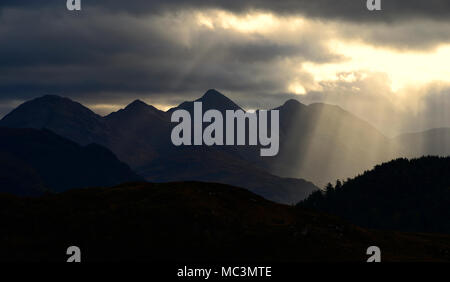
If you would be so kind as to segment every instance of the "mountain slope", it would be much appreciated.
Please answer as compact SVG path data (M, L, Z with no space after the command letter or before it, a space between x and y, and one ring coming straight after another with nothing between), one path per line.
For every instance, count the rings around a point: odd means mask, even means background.
M141 175L145 176L148 181L155 182L184 181L198 181L213 182L227 184L245 188L252 192L265 198L279 203L290 204L294 204L303 199L313 192L319 189L312 183L303 179L284 178L273 175L252 165L246 161L235 157L222 151L211 148L207 151L206 150L196 151L189 148L180 148L176 151L163 157L157 159L145 166L138 168L137 172Z
M165 112L159 110L141 101L136 100L125 108L116 112L112 113L104 118L104 121L110 130L107 145L119 158L127 163L134 168L145 165L161 155L163 155L169 150L171 145L170 134L170 116Z
M301 176L322 186L328 182L354 176L363 171L371 168L378 163L391 159L392 150L390 140L384 136L372 126L338 107L324 104L314 104L307 106L302 104L295 100L289 100L283 106L276 108L280 113L280 150L278 155L272 159L266 159L271 164L271 169L275 174L293 177Z
M61 194L32 199L0 195L0 220L2 224L2 235L0 239L0 261L66 261L65 251L69 245L80 246L83 262L110 261L184 262L261 262L344 261L363 262L367 261L366 248L372 245L382 246L382 261L449 261L450 235L415 234L367 230L349 224L339 218L311 211L273 203L242 189L219 184L190 182L184 183L150 184L136 183L110 188L97 188L74 190Z
M101 117L82 105L69 99L53 95L48 95L23 103L3 118L0 122L0 126L14 128L24 128L49 129L57 134L65 137L82 145L86 145L92 143L104 144L107 137L107 130Z
M329 190L324 196L319 192L313 194L300 205L325 211L338 215L354 223L365 227L401 230L405 231L450 233L450 180L448 176L450 172L450 157L443 158L435 157L424 157L419 159L398 159L375 167L374 169L344 183L342 187L335 190Z
M399 136L394 140L398 146L402 148L402 156L409 157L418 157L430 155L437 156L450 156L450 128L437 128L422 132L404 134Z
M98 145L90 145L83 147L75 143L46 130L0 128L0 157L2 161L0 165L0 179L1 185L0 192L5 192L22 195L37 195L46 191L59 192L74 188L93 186L116 185L122 183L141 179L132 172L127 165L121 162L107 149Z
M368 123L345 111L338 107L324 104L314 104L307 106L295 100L290 100L281 106L274 109L280 111L280 148L278 156L261 158L259 154L260 146L224 146L217 149L246 161L259 169L266 170L273 174L285 177L300 178L308 179L321 186L326 184L327 182L354 176L363 171L371 168L378 163L391 159L392 153L395 149L389 139ZM220 111L242 109L216 90L209 90L204 96L197 100L204 103L203 111L210 109L219 109ZM185 109L193 114L193 102L186 102L173 109Z
M26 162L19 159L7 152L1 151L0 154L0 193L5 193L17 195L37 196L48 191L45 182L35 169Z

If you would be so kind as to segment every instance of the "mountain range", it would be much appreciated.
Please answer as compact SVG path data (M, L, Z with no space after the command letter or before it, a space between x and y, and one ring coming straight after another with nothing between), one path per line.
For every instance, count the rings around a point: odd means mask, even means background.
M107 147L122 161L126 163L139 175L151 182L182 181L205 181L223 183L243 187L274 201L292 204L304 199L309 194L318 189L311 181L319 186L323 186L328 182L352 177L369 169L379 163L403 156L418 157L427 154L448 154L447 140L450 135L450 129L438 129L428 132L404 135L392 139L385 136L371 125L339 107L325 104L317 104L305 105L295 100L289 100L279 107L275 108L280 114L280 153L274 157L260 157L258 146L191 146L175 147L170 140L170 132L175 124L170 122L171 113L178 108L193 112L193 101L187 101L167 111L162 111L139 100L133 102L123 109L103 117L96 114L82 105L67 98L56 96L44 96L24 103L5 116L0 122L0 126L11 128L25 128L46 129L84 146L93 143ZM201 97L195 101L202 101L204 110L215 109L221 111L242 109L240 106L216 90L209 90ZM436 142L442 145L435 147Z
M175 147L170 140L170 133L173 125L170 121L170 112L163 112L138 100L133 102L125 108L104 117L99 116L80 104L63 97L48 95L26 102L18 107L0 121L0 126L11 128L32 128L49 130L81 145L96 143L109 148L118 158L131 166L137 173L148 181L155 182L196 180L222 183L241 186L269 199L279 202L293 204L303 199L312 192L318 189L315 185L302 179L286 178L273 175L244 158L240 157L241 152L235 149L215 147L204 147L200 149L191 147ZM213 106L217 97L225 97L213 91L209 91L203 96L204 106L209 103ZM186 102L183 106L189 106Z

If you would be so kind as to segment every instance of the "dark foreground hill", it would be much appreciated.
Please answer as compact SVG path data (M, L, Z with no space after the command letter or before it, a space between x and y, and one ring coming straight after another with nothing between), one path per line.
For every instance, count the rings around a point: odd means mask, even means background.
M305 201L300 206L313 208L341 216L349 221L359 225L371 228L389 229L419 232L429 232L450 233L450 157L423 157L419 159L399 159L377 166L372 170L346 182L340 187L329 186L326 193L317 192L313 194Z
M0 261L34 261L39 260L66 261L66 248L73 245L80 247L83 261L148 261L195 262L232 261L236 262L315 261L367 261L366 249L373 245L381 247L383 261L450 261L450 236L391 232L371 231L351 225L333 216L273 203L242 189L224 185L193 182L181 183L155 184L136 183L110 188L96 188L73 190L61 194L49 195L38 198L23 198L0 194L0 221L2 225L0 236Z
M0 127L0 192L31 196L40 194L44 192L60 192L69 189L90 186L110 186L141 179L125 164L121 162L107 149L99 145L88 145L83 147L69 140L59 136L47 130L21 129L4 128Z

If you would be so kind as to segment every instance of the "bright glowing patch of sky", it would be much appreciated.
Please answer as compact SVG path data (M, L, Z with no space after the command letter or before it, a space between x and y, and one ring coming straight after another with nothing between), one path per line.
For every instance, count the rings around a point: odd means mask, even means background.
M338 80L338 73L345 72L364 71L371 72L382 72L387 74L391 80L391 89L395 92L410 86L421 86L436 81L450 82L450 45L443 45L435 50L427 52L402 52L385 48L378 48L365 44L354 43L336 40L330 41L330 49L339 54L344 56L349 59L344 62L324 64L305 63L303 67L307 71L313 75L316 81Z
M419 87L435 81L450 82L450 45L442 45L435 49L424 51L401 51L385 47L379 47L358 41L339 37L340 23L334 21L326 22L307 19L300 17L282 17L267 13L260 13L256 12L242 15L236 15L229 12L217 10L196 12L197 24L212 30L217 29L231 29L237 32L251 34L259 34L268 38L280 39L284 41L295 41L294 34L301 38L305 32L315 31L325 34L323 39L330 51L346 58L344 61L325 63L304 62L297 66L312 75L315 82L332 81L343 79L340 73L365 72L378 72L387 74L390 79L392 92L398 92L407 87L415 86ZM296 94L303 95L309 90L317 90L317 85L308 87L298 78L288 83L285 90Z

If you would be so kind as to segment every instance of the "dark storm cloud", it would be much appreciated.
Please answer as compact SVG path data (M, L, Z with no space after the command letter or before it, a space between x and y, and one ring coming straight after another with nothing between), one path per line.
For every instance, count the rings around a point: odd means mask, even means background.
M307 17L338 21L342 23L342 35L355 39L360 39L370 44L385 46L398 49L413 49L420 50L433 49L440 43L450 43L450 1L446 0L381 0L383 10L371 12L366 9L366 0L282 0L278 1L270 0L247 0L243 1L215 0L137 0L133 1L111 0L82 0L83 13L101 9L107 14L116 14L127 13L138 17L159 15L169 12L175 14L182 11L208 9L222 9L237 13L246 13L254 10L271 12L281 15L302 15ZM3 0L0 5L0 9L41 10L52 10L57 12L65 11L66 0L33 1L25 0Z
M163 11L169 11L193 8L193 9L204 8L216 8L225 9L234 12L245 12L256 9L269 11L282 14L301 14L314 17L331 18L342 19L352 21L391 21L418 17L436 19L447 19L450 15L450 2L446 0L381 0L383 12L371 12L366 9L366 0L288 0L282 0L278 1L270 0L251 0L241 1L219 0L138 0L131 1L115 0L82 0L83 7L87 9L90 7L100 7L115 11L125 11L138 14L145 13L157 13ZM66 0L31 1L27 0L2 0L2 7L37 8L44 6L53 6L58 7L65 6Z
M168 93L180 101L196 92L197 96L207 89L213 88L255 95L265 92L276 92L284 88L292 77L281 64L284 59L306 60L317 62L335 61L342 58L329 52L321 43L319 35L312 33L289 42L279 43L276 38L267 38L260 35L244 34L220 28L213 30L199 26L191 14L170 14L139 17L127 14L112 14L102 10L90 10L76 16L66 11L9 9L2 12L0 19L0 86L1 100L6 101L13 98L23 100L45 94L60 94L89 101L128 102L127 93L139 93L150 96Z
M450 42L450 21L437 21L430 19L417 19L413 21L407 21L390 24L384 23L359 25L353 24L341 24L339 31L339 36L343 38L356 38L373 45L381 46L385 46L396 49L405 50L407 49L412 50L426 51L434 48L442 44Z
M310 74L301 71L301 64L306 61L321 64L345 59L329 51L325 44L327 39L359 39L369 44L404 49L430 49L450 40L450 1L404 1L382 0L383 12L367 12L365 0L348 1L300 0L201 1L141 0L131 1L107 0L82 0L83 12L67 12L65 0L30 1L14 0L1 0L0 8L0 116L17 105L21 101L47 94L64 95L88 104L125 104L138 97L151 103L172 104L197 97L210 88L217 88L246 108L268 108L277 106L287 99L296 97L285 88L294 80L306 87L315 80ZM377 76L370 80L325 84L322 92L311 92L301 99L306 102L324 102L337 104L363 116L375 125L390 124L397 130L400 126L391 121L380 120L379 108L392 113L397 110L380 92L390 93L390 89L382 83L386 81L385 77ZM264 35L251 33L243 33L217 26L213 29L199 25L191 12L215 7L237 13L261 10L277 13L284 19L283 15L305 15L308 19L307 28L289 33ZM428 120L427 126L450 123L445 114L448 104L449 90L430 91L434 93L428 100L424 98L423 120ZM355 92L352 87L359 87L360 91ZM322 19L310 21L315 17Z

